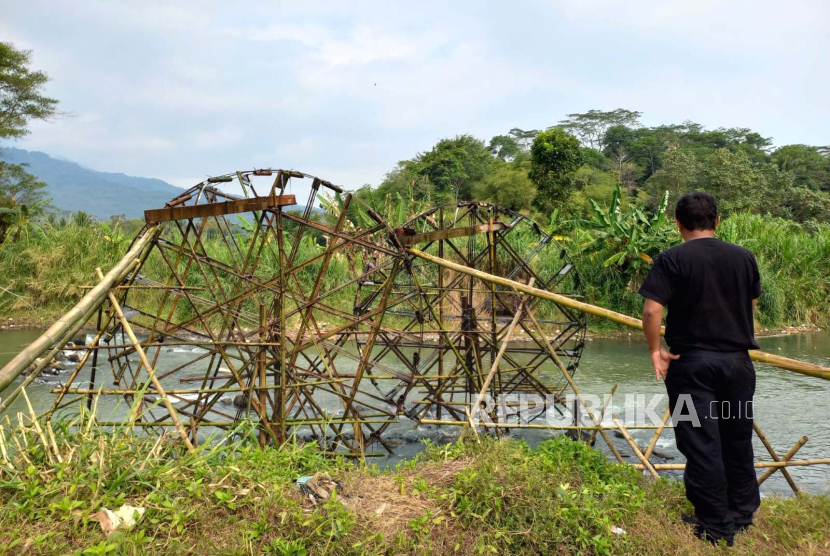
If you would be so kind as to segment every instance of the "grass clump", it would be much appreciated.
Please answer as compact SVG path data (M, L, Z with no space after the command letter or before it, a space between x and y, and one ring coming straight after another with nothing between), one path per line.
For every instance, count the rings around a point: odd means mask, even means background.
M689 510L680 482L664 479L650 483L631 467L610 463L600 452L561 436L532 449L520 441L483 439L442 446L429 445L420 457L387 471L324 457L314 447L288 444L277 449L258 447L253 431L236 430L233 441L204 444L191 455L167 438L140 437L122 430L108 432L73 422L43 433L21 425L5 436L7 451L0 476L0 554L254 554L305 555L328 554L715 554L726 550L701 543L679 519L680 512ZM830 497L801 496L789 499L765 499L753 529L737 537L736 548L742 554L820 554L830 552ZM124 503L147 509L134 528L106 536L93 516L102 506L113 509ZM325 470L342 484L342 490L314 505L293 486L296 477Z

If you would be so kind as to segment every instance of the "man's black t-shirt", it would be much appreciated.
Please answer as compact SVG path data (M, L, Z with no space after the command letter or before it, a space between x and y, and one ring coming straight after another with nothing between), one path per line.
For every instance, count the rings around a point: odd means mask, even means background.
M668 307L665 339L674 354L694 349L721 351L740 351L758 348L754 335L752 300L761 295L760 275L754 255L748 249L714 238L700 238L682 243L665 251L658 256L639 290L641 295Z

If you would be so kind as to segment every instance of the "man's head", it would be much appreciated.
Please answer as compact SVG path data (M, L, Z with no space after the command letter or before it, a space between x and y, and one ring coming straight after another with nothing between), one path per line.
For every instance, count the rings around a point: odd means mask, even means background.
M688 235L694 237L705 236L712 236L719 222L717 202L713 196L704 192L695 191L685 194L678 199L675 209L675 218L681 233L686 240Z

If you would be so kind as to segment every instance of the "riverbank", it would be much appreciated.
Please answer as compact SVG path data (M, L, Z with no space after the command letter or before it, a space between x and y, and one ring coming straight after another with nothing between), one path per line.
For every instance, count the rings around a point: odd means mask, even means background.
M67 427L56 425L48 456L35 430L6 434L6 443L17 453L5 467L0 484L0 554L136 554L140 553L245 554L524 554L581 553L602 554L717 554L722 550L696 541L690 528L680 523L680 513L689 510L680 482L666 479L651 483L630 467L611 463L598 451L564 438L546 441L533 450L520 442L468 438L443 447L431 446L418 459L387 472L326 458L310 446L263 450L253 443L205 445L190 456L167 442L155 443L119 433L69 432ZM765 498L754 528L737 536L735 549L741 554L826 553L830 548L830 496L804 496L787 499ZM340 486L327 501L299 491L294 480L320 472L329 474ZM118 529L108 536L103 529L112 525L99 510L120 508L127 503L143 512L131 530Z

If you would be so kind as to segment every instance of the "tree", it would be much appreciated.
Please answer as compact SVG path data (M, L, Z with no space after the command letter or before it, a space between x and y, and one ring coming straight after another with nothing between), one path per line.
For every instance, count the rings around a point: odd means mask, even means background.
M616 154L622 151L629 152L632 146L637 140L637 134L634 130L624 125L615 125L608 128L604 134L603 143L604 144L603 153L605 156L613 159Z
M529 209L536 194L536 189L528 177L528 163L523 161L508 163L500 160L496 160L481 184L475 190L477 200L486 200L513 210L520 210Z
M509 136L513 138L522 151L528 151L532 143L539 131L537 130L523 130L519 128L512 128L509 132Z
M720 148L707 159L701 172L700 188L714 195L718 201L720 212L724 214L744 210L754 211L758 209L764 195L767 191L767 180L752 169L750 158L742 151L733 152L725 148Z
M16 49L13 44L0 42L0 139L19 138L28 134L28 122L38 119L45 120L55 114L57 100L43 96L42 90L49 77L41 71L32 71L29 67L31 52ZM46 185L27 172L24 166L0 162L0 243L5 243L7 233L11 232L14 240L25 232L32 218L42 212L46 204L44 189Z
M77 228L87 228L92 226L95 221L94 217L83 210L79 210L71 215L71 224Z
M609 160L598 150L586 147L581 147L580 151L583 163L597 170L606 171L610 170L612 166L612 162Z
M384 180L381 184L374 192L373 197L384 198L390 195L400 194L409 197L411 196L418 200L426 200L430 199L434 192L434 186L426 175L420 173L415 162L411 161L400 161L395 169L386 174ZM369 190L364 187L359 190L365 196Z
M44 96L41 91L50 78L42 71L33 71L28 67L31 60L31 51L17 50L12 43L0 43L0 138L19 138L28 134L27 124L32 120L45 120L54 115L58 101Z
M513 137L506 135L499 135L493 137L489 143L488 148L493 156L496 158L507 161L514 159L522 150L518 142Z
M583 216L588 214L591 210L590 199L602 205L607 205L611 202L613 195L617 188L617 182L614 175L610 172L598 169L586 163L575 173L574 180L575 192L570 202ZM627 204L628 196L624 196L621 200L624 208Z
M645 188L650 197L649 201L653 208L664 192L668 191L671 199L675 201L680 195L698 188L702 166L695 155L691 150L680 148L675 148L668 151L665 156L662 167L646 181ZM674 216L674 203L673 201L667 209L670 216Z
M589 200L593 213L590 219L581 221L582 226L591 230L592 241L583 248L599 253L605 258L603 263L604 267L615 266L628 278L627 289L634 292L638 289L654 258L665 249L680 242L680 237L675 226L666 218L669 192L663 193L653 215L648 217L642 207L631 204L624 213L622 201L624 195L618 183L609 204L603 207L593 200Z
M547 214L551 213L553 209L563 205L567 202L573 190L573 184L574 174L581 165L582 160L579 142L575 137L558 128L554 128L540 133L536 136L531 149L531 166L529 174L530 180L536 185L537 191L534 201L535 206Z
M801 186L789 188L785 195L784 205L786 209L786 217L799 222L805 222L813 220L819 222L830 222L830 194Z
M482 181L492 160L490 152L483 142L469 135L461 135L451 139L440 140L430 151L418 155L410 168L418 174L427 176L436 189L436 200L443 202L451 199L464 200L471 200L474 186Z
M830 191L830 159L826 154L822 154L821 147L811 146L800 144L782 146L774 151L771 156L772 161L780 170L792 173L794 177L794 184L816 190Z
M639 127L639 117L643 113L620 108L612 111L591 110L586 113L578 113L568 114L566 119L561 121L555 126L573 132L583 144L601 151L605 148L605 136L608 129L613 126L625 126L630 128Z
M16 241L24 231L23 227L29 224L33 218L41 214L44 210L48 201L45 197L46 184L40 181L34 176L25 171L25 165L11 164L0 161L0 244L5 244L7 232L13 235L12 239Z
M636 164L644 169L641 179L643 182L653 175L662 165L664 155L667 149L667 145L658 135L647 129L647 132L638 139L631 145L630 150L631 160Z

